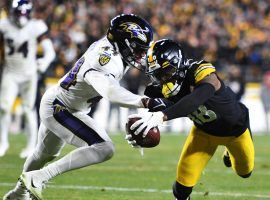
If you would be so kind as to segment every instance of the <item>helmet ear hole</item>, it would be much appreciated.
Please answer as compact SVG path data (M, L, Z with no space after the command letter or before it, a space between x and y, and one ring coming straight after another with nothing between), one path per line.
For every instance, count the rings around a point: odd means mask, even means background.
M185 74L182 70L180 73L179 71L179 75L182 79L183 78L185 77Z

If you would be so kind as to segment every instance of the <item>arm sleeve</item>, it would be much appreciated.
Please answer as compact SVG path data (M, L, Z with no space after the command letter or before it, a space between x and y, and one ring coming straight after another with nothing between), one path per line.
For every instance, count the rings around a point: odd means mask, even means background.
M50 64L54 59L56 54L55 53L53 45L50 39L48 38L46 38L42 40L41 43L40 43L44 53L43 57L39 59L38 59L37 63L38 62L39 71L43 73L44 72L45 72Z
M2 33L0 31L0 85L1 83L2 75L4 64L5 58L5 54L4 49L5 51L4 46L4 38Z
M214 86L208 83L203 83L196 87L193 92L188 95L184 97L172 106L162 111L167 117L167 120L170 120L181 117L186 117L186 116L194 111L207 100L213 96L215 92L215 90Z
M86 73L85 76L84 80L90 85L103 97L114 103L116 103L124 107L132 107L136 108L140 107L142 108L144 107L141 100L143 96L136 95L134 94L122 87L112 74L106 74L102 72L98 71L93 71L93 70Z

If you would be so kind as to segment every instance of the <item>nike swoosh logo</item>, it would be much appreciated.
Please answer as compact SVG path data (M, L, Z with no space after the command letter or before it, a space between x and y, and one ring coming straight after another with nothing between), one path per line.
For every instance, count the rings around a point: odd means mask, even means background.
M156 99L153 101L156 101L158 103L160 103L152 108L155 108L153 109L161 107L166 107L165 103L160 99Z
M34 188L38 188L34 185L33 180L33 179L31 179L31 186Z

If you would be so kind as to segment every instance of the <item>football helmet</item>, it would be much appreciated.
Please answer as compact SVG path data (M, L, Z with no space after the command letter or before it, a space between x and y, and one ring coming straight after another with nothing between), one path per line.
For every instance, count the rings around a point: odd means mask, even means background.
M156 83L161 85L163 91L166 90L166 94L165 97L173 96L177 94L180 90L183 82L186 76L187 69L188 67L185 63L185 58L183 50L181 46L177 43L169 39L163 39L153 43L147 52L147 67L146 74L149 75L152 80Z
M110 26L107 32L107 36L108 40L112 43L115 48L120 54L123 60L127 65L135 67L141 70L145 70L146 65L145 61L144 64L146 53L153 39L153 33L152 28L147 21L136 15L132 14L121 14L112 19L110 23Z
M14 22L17 26L22 27L26 25L30 18L30 16L32 9L32 3L28 0L13 0L11 8L12 17Z

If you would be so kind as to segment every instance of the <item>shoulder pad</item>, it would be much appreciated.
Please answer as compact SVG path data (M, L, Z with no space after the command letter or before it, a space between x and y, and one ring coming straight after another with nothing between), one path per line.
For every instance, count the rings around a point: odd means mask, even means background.
M191 66L193 70L193 72L195 83L197 83L207 76L214 72L216 72L216 70L214 66L210 63L206 61L202 60L198 62L195 62L191 63Z
M33 32L34 32L33 34L37 37L41 36L42 35L48 31L48 27L43 20L37 19L31 19L33 26Z

